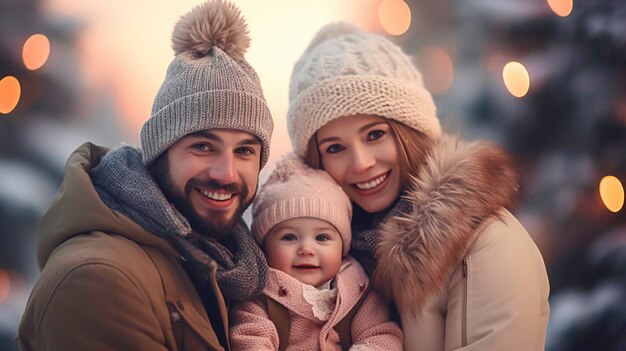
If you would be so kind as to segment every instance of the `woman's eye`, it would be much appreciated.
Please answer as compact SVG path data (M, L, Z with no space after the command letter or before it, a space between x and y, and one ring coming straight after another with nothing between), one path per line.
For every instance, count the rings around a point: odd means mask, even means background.
M369 132L367 136L367 140L372 141L370 140L375 140L379 139L383 136L384 136L386 132L382 130L376 130Z
M290 233L288 234L286 234L281 237L281 240L286 241L293 241L297 239L295 235Z
M327 153L331 153L331 154L340 152L340 151L344 150L344 147L338 144L333 144L329 146L328 146L326 150Z
M326 234L319 234L315 236L316 241L320 241L324 242L325 241L330 240L330 236Z

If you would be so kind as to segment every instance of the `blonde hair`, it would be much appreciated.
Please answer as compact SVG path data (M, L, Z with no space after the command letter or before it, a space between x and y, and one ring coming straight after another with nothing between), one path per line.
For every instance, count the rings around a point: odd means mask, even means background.
M406 189L411 187L411 176L416 176L431 150L434 144L433 140L425 134L395 120L384 118L387 123L390 127L400 155L399 159L400 177L402 186ZM308 141L305 157L305 161L311 168L324 169L321 155L317 141L317 131Z

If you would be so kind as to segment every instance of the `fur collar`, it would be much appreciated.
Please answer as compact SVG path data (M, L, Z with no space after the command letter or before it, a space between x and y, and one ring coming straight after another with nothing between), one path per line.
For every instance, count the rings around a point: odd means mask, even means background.
M460 263L474 240L479 226L488 219L497 216L502 207L511 207L518 188L517 177L507 154L489 142L464 143L445 135L437 142L418 175L412 178L412 187L405 196L413 205L412 213L394 217L381 224L381 236L376 255L378 262L372 278L373 283L389 298L394 300L399 310L408 309L415 313L419 311L433 298L443 291L450 275Z

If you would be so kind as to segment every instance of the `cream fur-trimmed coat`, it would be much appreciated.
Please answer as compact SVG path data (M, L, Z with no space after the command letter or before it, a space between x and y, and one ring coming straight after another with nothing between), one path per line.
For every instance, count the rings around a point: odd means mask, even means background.
M350 312L366 290L369 280L359 263L348 256L342 264L342 268L336 279L337 294L334 306L329 306L308 291L315 288L301 283L296 279L281 271L270 268L267 282L263 294L289 309L290 321L289 340L287 350L342 350L339 337L333 328ZM397 324L390 321L386 304L374 290L370 291L352 320L351 328L353 345L350 351L402 350L402 332ZM267 351L278 350L279 344L278 334L273 323L269 318L263 302L259 299L236 304L231 310L230 344L233 351L244 350Z
M506 208L512 205L517 188L516 174L512 169L508 156L490 143L464 143L445 135L435 146L422 170L412 180L414 185L405 197L414 204L412 213L387 220L380 228L381 240L377 249L377 264L372 277L373 284L396 303L401 317L406 349L412 351L433 350L517 350L522 351L543 350L549 314L549 285L544 262L538 249L526 230Z

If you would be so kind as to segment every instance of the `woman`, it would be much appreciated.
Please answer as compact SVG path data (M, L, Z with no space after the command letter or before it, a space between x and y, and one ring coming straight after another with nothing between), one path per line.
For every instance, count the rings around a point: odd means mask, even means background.
M290 86L289 131L295 152L306 160L309 165L326 170L348 195L354 206L352 255L367 269L375 286L394 303L400 316L407 350L543 350L549 313L549 286L544 263L536 246L524 228L509 211L516 197L517 181L508 156L489 142L465 143L442 134L431 95L423 86L421 75L400 48L381 36L363 33L353 26L339 23L326 26L316 36L295 66Z

